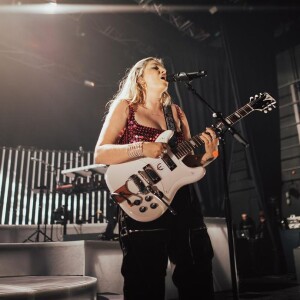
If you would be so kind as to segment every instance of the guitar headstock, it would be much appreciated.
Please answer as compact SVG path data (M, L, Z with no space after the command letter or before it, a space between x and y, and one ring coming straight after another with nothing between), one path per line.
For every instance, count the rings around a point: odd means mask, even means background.
M250 97L250 100L249 105L255 110L262 111L265 113L266 113L276 107L275 105L276 101L271 95L266 92L262 93L258 93L260 94L253 96L255 97Z

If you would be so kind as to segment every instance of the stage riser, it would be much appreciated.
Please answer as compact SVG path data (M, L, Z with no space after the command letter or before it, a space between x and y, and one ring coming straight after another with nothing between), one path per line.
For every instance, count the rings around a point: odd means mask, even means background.
M123 283L123 279L120 272L122 257L122 253L118 242L96 240L98 241L73 241L40 243L0 244L0 250L2 255L0 257L0 276L42 275L83 275L97 278L97 293L122 293ZM215 291L231 290L230 267L227 240L227 231L224 219L207 218L205 219L212 242L215 254L213 262L213 267ZM166 281L167 287L166 294L171 299L177 293L171 279L171 266L169 265Z
M84 241L77 241L75 242L60 242L46 243L14 244L0 244L0 249L1 253L0 260L0 277L13 276L26 276L71 275L84 275L85 256L84 251Z

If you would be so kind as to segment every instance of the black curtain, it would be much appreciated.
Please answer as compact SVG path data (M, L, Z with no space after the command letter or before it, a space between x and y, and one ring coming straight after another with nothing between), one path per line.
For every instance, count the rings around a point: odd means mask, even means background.
M232 85L236 103L240 105L239 101L253 95L267 91L277 100L277 93L276 68L275 54L273 50L273 33L266 22L265 17L246 15L242 18L238 15L227 15L223 20L223 29L225 49L231 75ZM264 114L259 114L254 118L247 118L242 124L242 129L250 144L248 155L253 164L253 171L255 175L256 183L261 198L263 202L269 201L270 197L279 199L281 195L280 146L280 139L279 110L277 109L266 115Z
M271 24L272 16L267 14L254 14L249 13L244 15L232 14L228 14L221 18L224 48L226 53L226 59L228 63L234 97L237 106L241 106L240 100L262 92L267 92L276 99L278 99L277 91L276 68L276 56L274 44L273 31ZM279 233L279 223L281 216L280 210L281 188L280 142L280 125L279 110L274 108L270 114L259 113L253 118L246 118L240 125L240 130L251 146L246 149L246 156L249 163L249 170L253 178L258 195L259 207L266 215L269 232L272 240L274 265L273 272L278 273L283 272L285 267Z
M195 43L187 41L171 49L165 59L169 64L169 71L176 72L182 71L189 72L199 70L208 70L208 77L196 80L192 84L198 93L217 111L225 117L246 104L250 97L261 92L267 92L277 100L276 65L272 27L266 14L258 15L246 14L228 14L219 16L221 31L221 47L200 46ZM273 244L274 272L281 272L284 268L283 259L277 221L280 209L281 187L280 138L279 109L274 109L270 114L259 113L243 119L236 128L249 143L250 147L245 149L251 175L254 180L259 199L258 207L265 212ZM224 184L228 177L224 178L222 171L222 160L218 159L208 166L206 176L195 186L200 195L204 215L213 217L224 216ZM201 132L215 121L209 108L190 92L183 83L177 83L169 87L174 102L179 104L185 112L189 121L192 135ZM227 169L230 169L234 138L228 132L225 136L225 146Z
M236 110L231 85L228 66L224 50L220 47L210 47L200 46L192 42L185 42L169 53L172 60L168 63L172 64L169 69L173 72L183 71L188 72L202 70L207 70L207 77L192 81L192 86L197 92L215 111L221 112L224 118ZM205 216L216 217L224 217L224 183L226 179L222 173L222 163L220 158L208 166L205 177L199 182L194 185L196 191L202 203L203 213ZM213 125L216 121L210 108L186 87L184 83L180 82L175 84L170 84L170 92L173 97L173 102L178 103L183 109L186 114L189 121L192 136L205 130L205 127ZM228 138L226 144L227 159L230 161L232 143L232 139ZM203 151L203 148L198 151Z

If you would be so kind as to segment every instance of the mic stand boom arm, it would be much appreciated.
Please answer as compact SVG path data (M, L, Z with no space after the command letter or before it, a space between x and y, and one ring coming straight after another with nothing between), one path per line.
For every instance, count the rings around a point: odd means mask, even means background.
M219 125L215 126L217 130L217 133L221 134L226 132L226 131L230 132L235 139L244 146L248 148L249 144L229 123L225 120L220 112L216 112L208 102L200 96L197 92L193 87L190 82L184 84L189 88L189 90L193 92L197 97L199 99L209 108L212 113L212 116L217 119L218 119L218 124Z
M239 299L239 293L236 262L235 247L233 229L231 212L231 208L229 196L229 191L227 178L226 161L225 142L224 137L224 133L227 131L231 133L236 140L246 147L250 146L245 139L222 117L221 113L216 112L207 101L202 98L193 87L190 82L184 83L190 91L208 107L213 114L213 117L219 119L216 127L218 135L220 136L222 152L223 153L222 158L224 185L224 194L225 212L228 235L229 256L230 260L230 266L232 285L233 295L233 299L235 300Z

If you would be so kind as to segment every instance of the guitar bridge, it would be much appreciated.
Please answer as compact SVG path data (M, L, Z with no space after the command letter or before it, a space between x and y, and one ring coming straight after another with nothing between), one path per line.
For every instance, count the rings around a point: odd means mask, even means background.
M146 187L142 180L136 175L134 174L129 177L129 179L131 179L137 187L140 193L144 194L148 192Z

